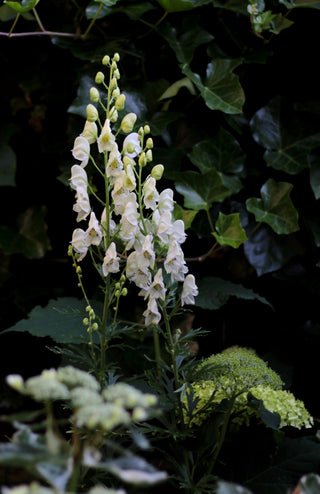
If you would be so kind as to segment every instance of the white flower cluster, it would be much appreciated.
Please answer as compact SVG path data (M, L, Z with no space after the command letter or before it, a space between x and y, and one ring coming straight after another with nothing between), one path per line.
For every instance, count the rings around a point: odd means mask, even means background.
M4 494L57 494L57 489L46 487L39 484L39 483L35 481L28 485L23 484L16 486L12 488L4 487L1 492ZM118 489L108 488L103 486L98 485L93 487L89 490L87 494L126 494L126 491L122 489ZM62 491L58 491L62 494Z
M147 136L150 131L148 126L141 127L138 132L132 132L137 118L134 113L128 113L123 117L117 132L112 131L112 124L118 120L118 110L123 110L125 97L120 91L117 82L120 76L117 64L120 55L115 54L112 60L106 56L101 63L110 67L110 83L108 87L104 82L104 76L100 71L96 76L96 82L103 85L108 92L107 106L102 102L97 88L90 88L91 101L98 102L105 111L106 117L103 124L100 120L97 108L91 104L87 106L87 119L82 133L75 140L72 152L74 158L82 163L72 165L70 185L76 192L76 202L73 208L77 215L78 222L89 218L87 229L74 229L71 244L80 261L84 258L91 246L97 246L103 250L101 272L104 277L119 272L125 262L126 277L140 289L140 295L147 299L147 308L144 313L146 325L160 323L159 302L165 300L167 290L164 280L165 275L172 282L183 282L181 305L193 304L198 291L193 274L189 276L181 245L185 240L184 222L180 219L174 220L173 215L174 203L172 190L167 188L159 192L155 183L162 177L163 165L155 165L150 174L142 181L142 170L152 159L153 140ZM99 222L91 207L88 190L88 178L85 169L90 159L105 180L106 199L100 201L105 205ZM127 134L119 148L115 137L121 132ZM94 150L104 165L99 167L94 158ZM123 248L123 253L118 255L117 248L119 241Z

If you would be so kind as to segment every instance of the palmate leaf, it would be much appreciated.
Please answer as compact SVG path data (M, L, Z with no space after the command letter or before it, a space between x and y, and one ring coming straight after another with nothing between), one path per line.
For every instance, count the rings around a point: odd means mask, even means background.
M51 337L56 343L63 344L75 344L88 342L88 337L82 321L86 314L85 310L86 304L84 301L71 297L65 297L57 300L51 300L46 307L37 306L31 312L28 318L21 320L13 326L2 332L2 334L13 331L21 332L28 331L31 335L39 337ZM92 306L98 315L100 306L96 303Z
M10 1L4 0L4 3L19 13L23 13L27 12L31 10L36 6L39 1L40 0L22 0L20 4L18 1Z
M257 198L251 198L246 201L247 210L255 215L256 221L267 223L277 234L288 234L299 230L298 217L298 213L293 204L290 198L290 193L293 187L292 184L285 182L277 182L270 178L261 188L261 199Z
M232 73L241 63L242 59L234 59L230 60L217 58L212 60L207 66L206 75L206 81L202 83L200 76L192 72L187 64L182 66L182 71L195 85L199 90L207 106L212 110L219 110L228 114L238 114L242 112L242 106L244 102L244 94L237 75Z
M217 231L212 233L215 238L219 244L224 245L228 245L234 248L237 248L247 240L246 233L244 229L241 225L239 213L233 213L228 215L224 215L223 213L219 212L219 216L216 222L215 227Z
M208 210L214 202L221 202L231 194L231 190L224 185L221 175L217 170L214 169L209 172L204 174L200 174L192 171L177 175L175 182L176 190L184 196L184 206L188 209L197 210Z

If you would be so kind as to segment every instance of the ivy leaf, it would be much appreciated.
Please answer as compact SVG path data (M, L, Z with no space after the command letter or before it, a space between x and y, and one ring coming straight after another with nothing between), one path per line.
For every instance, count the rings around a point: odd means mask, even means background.
M261 199L257 198L251 198L246 201L247 210L255 215L256 221L260 222L264 222L271 226L274 231L279 234L288 234L299 230L298 219L298 213L293 204L290 198L290 193L293 187L292 184L285 182L277 182L270 178L261 188Z
M226 304L230 298L234 296L241 299L252 300L256 300L271 307L271 304L263 297L257 294L252 290L247 288L240 284L234 283L233 282L216 277L205 277L197 282L199 291L199 295L196 297L195 302L196 306L204 309L217 310Z
M217 233L215 232L212 233L216 239L219 244L224 245L228 245L234 248L237 248L247 240L246 233L244 229L241 225L240 218L240 213L233 213L228 215L224 215L223 213L219 212L219 216L215 226Z
M13 326L2 332L2 334L13 331L21 332L25 331L36 337L49 337L59 344L66 344L75 343L73 344L85 343L88 341L87 334L83 325L83 320L85 312L86 302L72 297L65 297L55 300L51 300L46 307L36 306L29 315L28 319L24 319L19 321ZM99 304L91 304L98 315L101 308Z
M196 94L193 83L186 77L177 81L168 87L163 94L159 97L159 101L166 99L171 98L177 95L181 88L185 87L189 90L190 94L194 95Z
M27 12L31 10L36 6L39 1L40 0L22 0L21 3L20 3L16 1L10 1L4 0L4 3L20 14L23 13Z
M299 115L290 108L286 108L282 111L281 101L278 97L268 106L261 108L253 117L250 123L253 133L254 139L262 146L266 148L264 157L268 165L276 169L292 174L300 173L304 169L309 167L308 157L311 150L320 145L320 135L316 134L306 135L299 121ZM284 125L282 117L283 112L287 117L287 121L291 121L291 127L288 129L288 124ZM299 133L290 129L295 122L295 127L299 129Z
M188 209L197 210L208 210L214 202L221 202L230 195L231 191L224 184L221 175L217 170L214 169L205 174L201 174L191 171L181 174L177 174L175 183L176 189L180 194L184 196L184 206Z
M182 63L187 64L191 62L195 49L202 44L209 43L214 37L208 32L203 29L199 26L195 26L187 30L180 36L178 35L177 30L168 23L164 23L158 30L161 35L165 38L174 52L179 62Z
M199 90L207 106L212 110L220 110L228 114L237 114L242 112L242 106L244 102L244 94L237 75L232 73L241 63L241 59L235 59L231 60L218 58L213 60L207 66L205 83L203 84L199 75L191 71L187 64L182 66L182 71L195 85Z
M153 115L152 119L150 119L148 123L149 123L152 135L156 136L161 135L163 135L168 125L173 122L177 120L183 116L183 114L179 112L175 112L163 111L161 112L157 112L157 113Z
M278 270L288 263L291 258L300 254L301 252L301 247L293 236L281 235L280 236L274 233L272 229L266 225L261 225L258 230L252 233L244 245L244 253L249 262L255 269L258 276Z
M180 205L176 204L175 204L173 213L174 219L175 220L182 219L184 222L185 226L185 230L189 229L191 227L192 223L196 216L198 212L193 210L187 210L183 209Z
M307 472L318 471L320 466L320 445L315 438L310 437L291 438L285 437L279 447L279 452L273 460L272 465L268 467L266 471L256 474L253 480L247 482L247 485L255 492L259 492L259 494L270 494L270 486L272 486L272 494L282 494L286 492L291 492L302 475Z

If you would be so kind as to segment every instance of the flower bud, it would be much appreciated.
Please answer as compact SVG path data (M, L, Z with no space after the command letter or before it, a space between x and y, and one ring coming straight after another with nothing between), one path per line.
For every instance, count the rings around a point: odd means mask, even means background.
M118 87L117 80L115 77L113 77L110 82L110 89L113 90L117 88Z
M126 277L123 273L120 278L120 282L124 283L126 281Z
M11 374L6 377L7 384L14 389L18 391L22 391L24 388L24 381L21 375L15 374Z
M92 326L92 330L95 331L97 331L99 327L97 323L95 322Z
M147 164L146 156L145 152L144 153L143 151L139 157L139 161L138 159L139 166L143 167L144 166Z
M116 108L114 107L112 107L111 112L110 110L109 118L112 123L116 122L118 119L118 112Z
M117 68L114 72L114 76L118 81L120 78L120 73L118 69Z
M115 292L115 297L118 298L120 296L120 292L121 291L117 290Z
M89 325L89 321L88 318L84 318L83 320L83 324L84 326L88 326Z
M108 65L110 62L110 57L107 55L105 55L102 60L102 64L104 65Z
M97 108L94 105L90 104L88 104L86 109L87 115L87 120L90 122L95 122L99 117Z
M125 100L126 98L124 94L120 94L117 98L115 104L116 109L119 111L123 109L125 105Z
M122 297L123 296L126 296L128 292L127 288L125 287L124 287L121 292Z
M91 102L98 102L100 97L100 94L96 87L91 87L90 90L90 98Z
M146 145L147 149L152 149L153 147L153 140L152 138L148 138L146 142Z
M119 87L116 87L112 92L112 96L115 100L116 99L118 98L120 94L120 90Z
M145 125L144 128L144 132L145 134L149 134L150 133L150 129L149 125Z
M86 310L85 308L86 312L91 312L89 311L93 309L91 307L89 304L87 307L86 305Z
M113 71L117 69L117 64L115 60L113 60L111 66L111 67Z
M72 256L73 250L73 246L71 245L69 245L67 254L69 255L67 256Z
M136 163L134 163L136 162L129 157L130 156L125 155L123 158L123 163L125 171L128 165L130 165L132 167L134 167ZM127 148L127 150L133 146L135 145L131 143L132 145L131 147L130 143Z
M113 57L113 60L117 62L121 61L120 60L120 56L119 53L116 52Z
M146 153L146 158L147 162L151 162L153 160L153 156L152 151L151 149L148 149Z
M121 285L118 281L115 285L116 290L119 290L121 287Z
M138 135L141 137L145 136L144 135L144 131L143 127L140 127L138 131Z
M124 133L128 133L132 132L134 125L136 121L137 117L135 113L128 113L123 119L121 123L121 129Z
M92 308L89 312L89 316L91 319L95 319L95 313L93 309Z
M100 84L104 82L105 77L103 73L100 71L96 74L95 79L96 84Z
M164 170L164 166L162 164L158 164L152 168L151 175L155 180L160 180L162 177Z
M129 154L130 154L134 153L136 148L135 149L135 144L133 142L129 142L126 148L126 152Z

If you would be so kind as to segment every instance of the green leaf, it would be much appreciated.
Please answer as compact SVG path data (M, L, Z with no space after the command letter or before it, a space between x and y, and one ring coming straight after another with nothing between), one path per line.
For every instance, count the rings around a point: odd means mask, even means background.
M16 155L12 149L8 144L4 143L0 143L0 186L15 186L16 159Z
M258 276L268 273L276 271L286 265L291 258L300 254L301 252L301 247L292 236L282 235L275 234L273 230L266 225L261 225L258 230L252 233L244 244L244 252L249 262L255 269Z
M184 64L188 64L192 61L195 49L199 46L210 42L214 37L198 25L188 29L179 37L177 30L168 23L165 23L158 29L159 33L165 38L174 52L179 62Z
M259 492L259 494L270 494L270 486L272 486L272 494L283 494L287 492L291 492L294 488L301 476L308 472L319 471L320 463L320 445L314 437L290 438L286 437L279 446L279 452L273 460L271 465L263 472L256 474L253 480L247 482L247 485L255 492Z
M173 214L174 220L182 219L184 222L185 226L185 230L187 230L191 227L192 223L196 216L198 212L193 210L187 210L183 209L180 205L176 204L175 203Z
M255 409L258 413L261 419L266 426L274 430L279 430L281 422L281 418L279 414L275 412L272 412L264 407L263 400L255 398L251 393L248 393L247 400L248 398L248 406Z
M171 98L177 95L180 90L180 89L184 87L188 89L191 94L194 95L196 94L193 83L186 77L184 78L179 80L174 83L168 87L164 93L160 96L159 101L166 99Z
M13 9L6 5L2 5L0 8L0 21L4 22L15 19L16 15L15 11Z
M199 75L192 72L186 64L182 66L182 72L196 85L205 101L206 105L212 110L219 110L228 114L236 114L242 112L242 106L244 102L244 94L237 75L232 73L241 63L241 59L236 59L230 60L217 58L208 64L206 72L206 82L203 84Z
M310 151L320 145L320 138L319 134L309 135L304 135L302 125L299 126L299 132L291 130L288 124L284 125L282 116L285 115L287 122L292 120L296 128L299 121L299 115L288 109L282 110L281 101L276 98L270 105L260 109L253 117L250 123L253 133L254 139L262 146L266 148L264 157L268 165L276 169L292 174L300 173L304 169L309 167L309 163L308 158Z
M320 2L317 0L296 0L295 2L292 0L279 0L279 3L281 3L287 7L288 9L297 8L314 8L319 9L320 7Z
M117 3L119 1L117 0L93 0L97 3L103 4L103 5L107 7L111 7Z
M85 308L87 304L83 301L72 297L65 297L55 300L51 300L46 307L37 306L30 313L28 319L21 320L13 326L2 332L2 333L15 331L20 332L27 332L34 336L41 337L51 337L56 343L63 344L72 343L76 344L88 342L88 337L83 323L83 319L86 313ZM101 308L98 303L92 305L98 315Z
M215 232L212 233L215 238L219 244L224 245L228 245L234 248L237 248L247 240L246 233L244 229L241 225L239 213L233 213L228 215L224 215L223 213L219 212L219 216L215 226L217 233Z
M252 290L245 287L240 284L235 283L216 277L206 277L199 280L198 283L199 295L196 297L195 302L196 306L206 309L213 310L218 310L227 303L230 298L234 296L240 299L251 300L256 300L271 307L271 304L263 297L257 294Z
M319 155L311 155L310 160L310 184L316 200L320 198L320 159Z
M271 24L270 32L275 33L273 34L278 34L283 30L288 28L294 24L294 22L288 19L281 14L278 14L272 19Z
M94 82L93 78L86 75L81 78L76 97L72 104L69 107L67 111L70 113L78 115L86 119L86 108L90 101L90 87L94 86Z
M177 112L161 111L163 112L158 112L152 116L152 118L148 121L151 131L152 135L156 136L163 135L169 124L177 120L184 115L181 113Z
M261 188L261 199L257 198L251 198L246 201L246 206L248 211L254 214L257 222L264 222L271 226L274 231L279 234L288 234L299 230L298 217L298 213L293 204L290 198L290 193L293 187L293 185L286 182L277 182L270 178Z
M208 210L214 202L221 202L230 195L231 191L224 184L221 175L217 170L214 169L205 174L201 174L192 171L179 174L177 174L175 182L176 189L180 194L184 196L184 205L187 209L200 210Z
M211 0L157 0L160 5L168 12L178 12L192 9L207 4L211 2Z
M39 1L40 0L22 0L21 3L20 3L16 1L10 1L4 0L4 3L19 13L23 13L27 12L31 10L36 6Z

